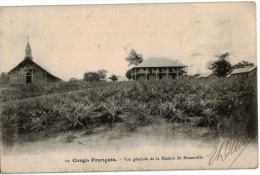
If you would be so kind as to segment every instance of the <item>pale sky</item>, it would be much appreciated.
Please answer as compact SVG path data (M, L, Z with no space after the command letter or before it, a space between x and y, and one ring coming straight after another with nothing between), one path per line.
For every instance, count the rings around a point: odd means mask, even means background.
M235 64L242 60L246 60L256 64L257 60L256 55L256 20L255 3L250 2L230 3L190 3L168 4L111 5L54 6L8 7L0 7L0 72L7 72L24 59L27 36L28 34L34 61L54 75L64 80L68 80L71 78L82 78L84 73L88 71L96 71L100 69L105 69L109 71L108 74L124 75L129 68L125 58L128 52L133 48L144 56L144 59L151 57L167 57L187 65L189 74L209 72L206 67L208 62L215 59L215 55L229 52L231 64Z

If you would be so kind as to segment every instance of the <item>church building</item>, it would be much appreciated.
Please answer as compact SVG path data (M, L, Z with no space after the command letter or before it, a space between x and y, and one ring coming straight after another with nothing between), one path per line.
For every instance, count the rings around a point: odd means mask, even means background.
M62 80L57 77L56 77L37 64L33 61L32 53L30 45L28 40L27 45L25 51L25 57L23 61L21 62L9 72L8 73L8 74L10 78L10 84L41 84L54 83L58 83L62 81Z

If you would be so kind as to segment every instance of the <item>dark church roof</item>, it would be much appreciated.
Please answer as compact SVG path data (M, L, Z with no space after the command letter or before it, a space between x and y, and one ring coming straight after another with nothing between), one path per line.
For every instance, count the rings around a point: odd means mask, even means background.
M43 71L47 73L47 75L51 77L56 79L61 80L61 79L53 75L43 68L36 63L31 59L30 58L26 58L11 70L8 72L8 75L12 72L17 70L23 67L24 67L24 66L29 64L30 65L34 65Z

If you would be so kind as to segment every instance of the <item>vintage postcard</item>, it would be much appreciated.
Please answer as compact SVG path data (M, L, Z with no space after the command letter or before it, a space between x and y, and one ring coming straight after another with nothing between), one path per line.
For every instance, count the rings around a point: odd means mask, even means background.
M198 169L250 169L258 167L258 130L256 12L256 2L218 2L214 3L179 3L145 4L90 5L0 7L0 58L1 160L1 173L83 172L116 171L171 170Z

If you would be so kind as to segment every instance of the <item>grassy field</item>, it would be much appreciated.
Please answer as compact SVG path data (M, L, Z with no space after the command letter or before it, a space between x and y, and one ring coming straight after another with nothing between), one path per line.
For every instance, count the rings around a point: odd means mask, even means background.
M79 132L83 132L89 136L93 134L106 125L108 130L112 130L120 126L125 128L118 132L132 133L143 127L158 125L165 127L160 123L166 123L175 129L181 126L183 133L188 128L192 130L196 130L196 128L209 128L220 135L227 135L234 137L245 135L253 137L257 136L257 86L256 79L246 79L218 78L216 79L183 79L168 81L123 82L98 83L87 85L80 84L73 89L72 86L68 93L56 93L63 92L65 88L57 88L54 94L32 99L29 98L21 102L9 103L2 103L1 112L3 132L3 136L10 137L10 133L14 133L12 126L19 134L19 138L30 140L36 140L42 137L50 137L64 132L69 133L66 137L68 142L72 142L75 138L75 133ZM79 91L72 91L76 89L83 89ZM5 94L5 98L8 99L8 94ZM11 94L13 99L18 99ZM47 93L41 93L36 94L43 95ZM33 87L26 87L28 90ZM22 97L31 97L25 95Z
M33 97L44 95L55 94L55 93L68 92L76 90L80 90L83 89L101 87L106 85L108 83L104 82L101 82L91 83L80 81L72 81L68 82L64 82L56 84L52 84L34 85L1 85L0 88L0 102L5 102L9 101L16 100Z

